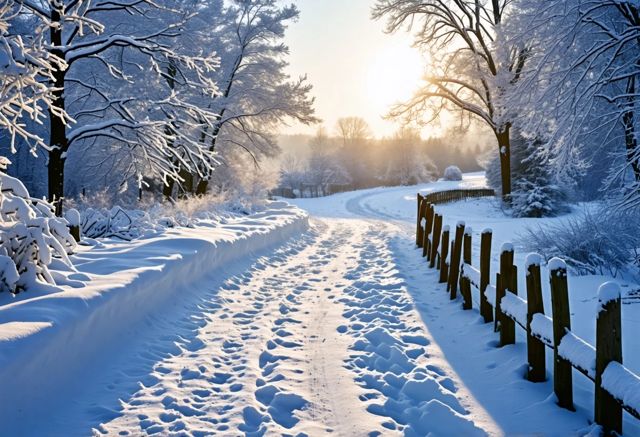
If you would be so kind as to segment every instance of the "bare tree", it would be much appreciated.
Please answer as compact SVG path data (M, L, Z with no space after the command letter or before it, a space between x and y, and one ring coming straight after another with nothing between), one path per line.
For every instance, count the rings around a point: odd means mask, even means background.
M336 125L336 134L342 139L343 145L346 147L355 143L364 141L371 137L371 131L369 126L363 118L359 117L345 117L337 120Z
M395 32L406 26L411 30L415 30L415 44L430 53L430 74L425 79L425 84L410 101L393 109L391 114L426 123L436 120L443 111L457 111L481 120L494 132L500 156L502 179L502 194L507 200L511 192L510 158L511 154L510 131L514 116L504 104L503 97L505 89L518 80L527 58L527 51L518 46L502 47L499 30L513 0L378 0L371 13L374 19L387 18L387 32Z

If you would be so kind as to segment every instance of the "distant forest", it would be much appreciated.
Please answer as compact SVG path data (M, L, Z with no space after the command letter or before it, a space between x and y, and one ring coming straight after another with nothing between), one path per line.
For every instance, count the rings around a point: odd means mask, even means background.
M339 120L333 132L329 134L324 128L320 128L315 136L296 135L280 137L279 142L282 152L280 163L280 184L276 191L279 195L312 197L325 195L340 191L381 186L410 185L434 180L442 176L448 166L455 165L465 172L479 171L493 149L490 144L482 143L482 136L478 136L478 142L469 144L469 137L458 135L422 139L417 129L401 128L392 137L380 139L373 138L365 121L356 117L348 117Z

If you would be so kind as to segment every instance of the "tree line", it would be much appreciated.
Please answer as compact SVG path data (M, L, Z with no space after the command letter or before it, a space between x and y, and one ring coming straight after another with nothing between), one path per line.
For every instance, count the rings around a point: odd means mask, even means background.
M358 117L345 117L338 120L332 132L328 132L324 127L319 128L315 136L309 140L307 146L309 152L305 157L291 153L281 159L280 182L276 194L292 197L318 197L341 191L383 186L411 185L432 181L442 176L445 169L452 164L467 172L481 170L482 157L486 154L486 147L482 142L469 147L457 137L432 137L424 140L417 129L408 127L399 128L390 138L374 139L366 121Z

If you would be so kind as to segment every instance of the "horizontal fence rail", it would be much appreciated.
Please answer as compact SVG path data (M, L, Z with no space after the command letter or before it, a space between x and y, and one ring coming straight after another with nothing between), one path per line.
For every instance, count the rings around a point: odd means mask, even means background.
M626 411L636 419L640 419L640 377L622 364L621 309L620 287L612 281L601 285L598 292L598 311L596 323L596 346L591 345L571 331L571 326L566 263L557 257L548 261L552 308L548 316L545 312L542 295L541 267L543 260L539 254L529 254L525 260L526 278L526 300L518 294L519 285L513 245L505 242L500 249L499 271L495 277L495 283L491 283L491 257L492 229L486 229L481 232L480 257L479 269L472 265L472 231L463 221L457 222L451 242L450 227L444 224L444 218L434 210L436 204L457 200L495 195L493 190L452 190L417 196L417 219L416 244L421 247L430 267L440 269L439 282L445 283L451 300L457 299L458 289L462 298L462 309L469 310L474 307L472 287L478 291L481 300L475 304L486 323L494 322L494 331L499 333L501 346L515 343L515 330L517 326L526 332L527 343L528 381L541 382L546 380L545 349L550 348L553 354L553 385L559 406L574 411L572 369L576 369L595 384L594 421L603 427L606 433L622 433L622 410Z

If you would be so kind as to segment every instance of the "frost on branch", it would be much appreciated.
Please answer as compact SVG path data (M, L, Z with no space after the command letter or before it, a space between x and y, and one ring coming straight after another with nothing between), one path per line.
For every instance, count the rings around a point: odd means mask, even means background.
M73 270L73 266L68 256L75 249L76 244L69 232L67 221L53 215L53 207L47 202L31 198L22 182L0 171L0 291L16 292L38 288L44 289L57 284L48 268L55 258L63 263L68 269ZM10 162L3 156L0 160L3 168Z

